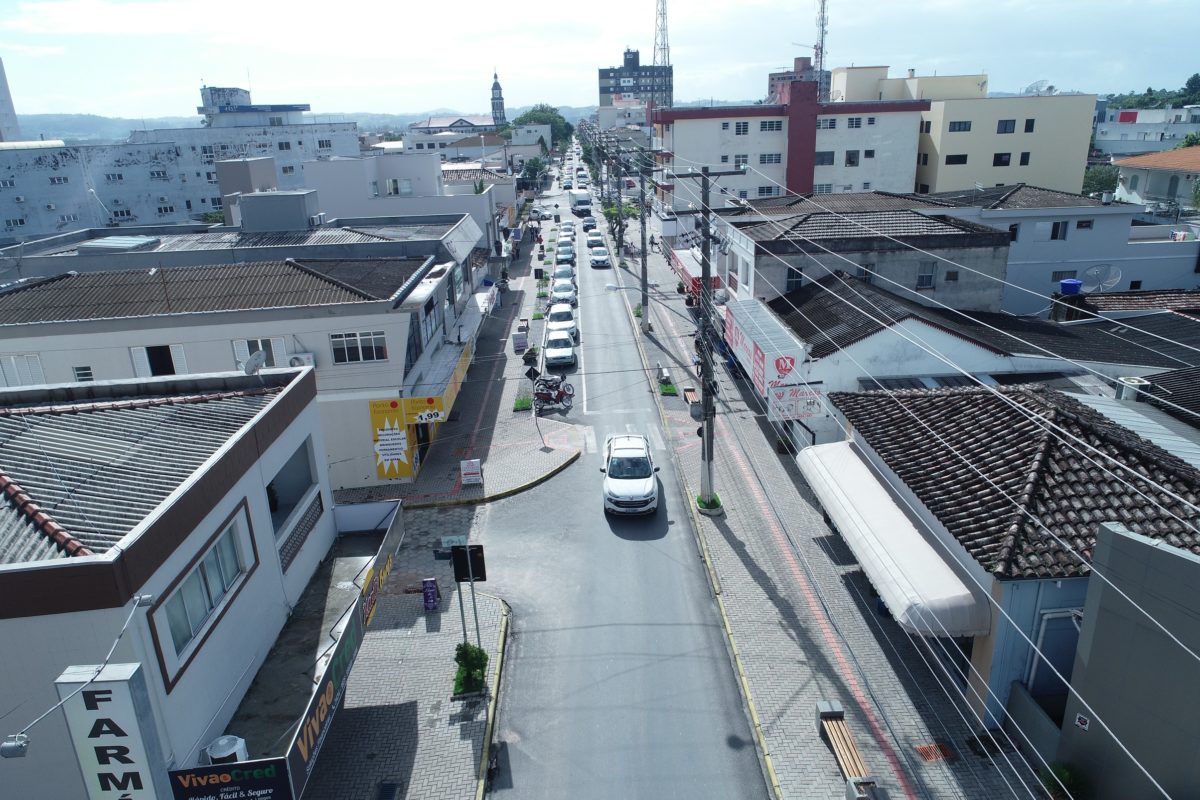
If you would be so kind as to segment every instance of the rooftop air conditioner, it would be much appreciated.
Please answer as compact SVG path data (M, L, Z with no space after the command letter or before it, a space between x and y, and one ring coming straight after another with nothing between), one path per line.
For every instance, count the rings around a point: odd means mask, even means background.
M55 210L56 208L55 204L51 203L47 203L45 207L46 210L51 211Z
M294 367L315 366L315 357L313 353L293 353L289 355L289 366Z
M245 741L239 737L231 735L222 735L209 744L205 749L211 764L223 764L249 760L248 752Z
M21 195L18 195L14 197L14 201L19 203L25 201L25 197Z
M158 202L168 202L168 197L166 196L159 196L158 198Z

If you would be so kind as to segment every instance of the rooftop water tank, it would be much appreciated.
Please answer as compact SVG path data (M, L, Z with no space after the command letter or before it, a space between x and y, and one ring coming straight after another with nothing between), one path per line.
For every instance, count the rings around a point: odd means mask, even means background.
M1081 289L1082 281L1072 278L1060 280L1060 290L1062 295L1078 295Z

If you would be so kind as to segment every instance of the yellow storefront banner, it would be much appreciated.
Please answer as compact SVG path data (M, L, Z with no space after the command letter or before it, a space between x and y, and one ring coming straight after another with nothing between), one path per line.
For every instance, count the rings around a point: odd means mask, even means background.
M374 450L376 455L377 475L378 479L410 478L414 475L413 462L416 446L415 430L410 432L406 419L403 399L397 399L369 401Z

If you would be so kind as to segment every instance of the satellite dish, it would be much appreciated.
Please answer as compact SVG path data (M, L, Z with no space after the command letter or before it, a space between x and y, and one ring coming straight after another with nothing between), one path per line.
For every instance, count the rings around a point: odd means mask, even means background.
M267 355L265 350L259 350L254 353L244 362L239 365L246 375L254 375L258 373L265 364Z
M1040 95L1049 85L1049 81L1044 79L1035 82L1026 87L1021 93L1025 95Z
M1086 293L1097 293L1113 289L1121 281L1122 273L1120 269L1111 264L1098 264L1087 268L1084 272L1082 278L1082 291Z

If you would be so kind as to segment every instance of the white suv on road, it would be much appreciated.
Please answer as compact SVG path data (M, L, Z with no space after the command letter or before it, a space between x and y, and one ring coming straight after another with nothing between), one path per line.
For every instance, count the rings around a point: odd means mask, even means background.
M611 435L605 442L605 466L600 469L606 475L603 484L603 506L606 513L617 513L632 514L643 513L652 514L658 510L658 490L656 474L659 470L653 463L647 438L642 434Z

